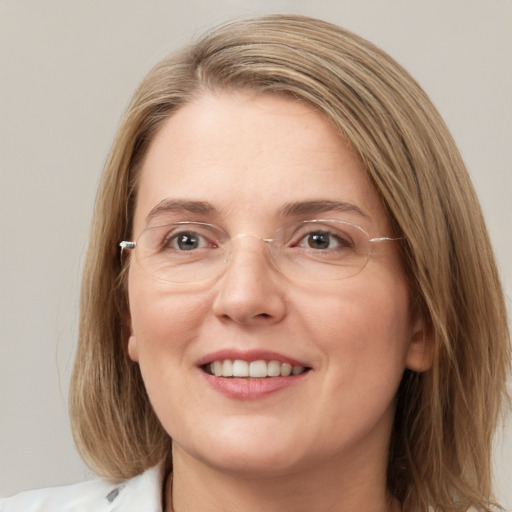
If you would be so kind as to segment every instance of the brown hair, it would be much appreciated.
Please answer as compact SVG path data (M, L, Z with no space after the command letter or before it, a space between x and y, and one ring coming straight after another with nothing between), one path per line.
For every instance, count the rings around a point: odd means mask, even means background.
M325 22L298 16L276 15L230 23L159 63L143 81L129 105L107 161L97 197L83 279L79 343L71 390L71 415L75 439L83 458L98 472L112 478L126 478L139 473L169 455L172 443L151 408L138 367L127 357L127 309L122 264L116 244L130 236L138 172L151 140L168 117L203 91L244 89L289 95L320 110L357 151L386 206L398 234L404 237L404 262L417 303L429 327L435 348L434 367L423 374L406 371L399 389L388 463L388 487L407 510L427 510L429 505L443 511L490 510L492 506L491 469L491 442L506 392L506 381L510 366L510 342L504 300L489 238L475 192L459 153L440 115L417 83L385 53L358 36Z

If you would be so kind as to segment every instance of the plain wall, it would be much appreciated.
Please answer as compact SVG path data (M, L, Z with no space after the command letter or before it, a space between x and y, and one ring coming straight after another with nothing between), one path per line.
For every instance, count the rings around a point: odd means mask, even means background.
M512 99L512 0L267 0L165 1L95 0L70 2L65 0L0 0L0 291L0 495L7 495L23 489L68 483L92 476L74 450L67 417L68 385L77 335L78 299L81 270L96 187L117 123L134 89L147 70L170 50L186 43L206 29L228 19L266 12L297 12L323 18L349 28L382 47L407 68L424 87L445 118L463 154L478 190L500 263L509 303L512 295ZM510 419L496 448L497 494L512 511L512 423Z

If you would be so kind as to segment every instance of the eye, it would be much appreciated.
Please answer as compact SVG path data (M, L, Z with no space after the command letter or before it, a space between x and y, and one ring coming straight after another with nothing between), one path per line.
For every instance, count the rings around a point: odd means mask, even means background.
M177 225L164 227L162 228L167 228L164 233L161 233L159 246L161 251L188 252L193 252L201 249L218 248L218 243L219 235L215 230L213 226L196 224L198 225L190 226Z
M308 233L299 240L298 246L305 247L316 250L324 250L344 248L353 246L349 238L349 237L340 232L335 233L323 230L316 230Z
M208 240L205 236L193 231L182 231L177 233L169 233L164 242L164 247L167 248L179 251L191 251L203 248L215 247L214 243Z

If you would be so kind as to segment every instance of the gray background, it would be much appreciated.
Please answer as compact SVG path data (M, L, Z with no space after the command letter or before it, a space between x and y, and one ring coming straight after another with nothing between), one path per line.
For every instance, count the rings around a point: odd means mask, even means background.
M0 0L0 301L0 496L24 489L75 482L92 475L78 457L72 443L67 416L67 394L77 330L79 280L94 197L99 176L122 111L134 89L147 70L171 49L186 43L206 29L230 18L266 12L297 12L323 18L358 32L388 51L418 79L443 114L460 147L480 195L502 271L510 308L512 293L512 154L512 0L355 0L275 1L221 0L212 1L116 0ZM497 494L512 511L512 422L510 418L496 447Z

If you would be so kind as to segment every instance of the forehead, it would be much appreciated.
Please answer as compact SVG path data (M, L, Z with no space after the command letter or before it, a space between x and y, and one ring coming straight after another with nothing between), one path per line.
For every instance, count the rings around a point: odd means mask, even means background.
M382 206L360 159L324 117L309 104L278 95L225 92L205 95L185 106L168 119L152 141L142 166L134 222L136 230L144 228L149 212L162 201L169 200L211 202L224 218L237 215L260 219L274 215L285 203L305 201L342 201L354 203L371 217L383 215Z

